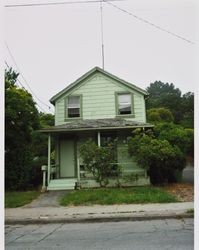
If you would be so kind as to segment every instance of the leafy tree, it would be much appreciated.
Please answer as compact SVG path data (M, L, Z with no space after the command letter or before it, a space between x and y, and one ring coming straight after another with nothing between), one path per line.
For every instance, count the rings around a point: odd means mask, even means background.
M32 98L31 94L24 89L18 88L16 85L18 74L11 68L5 71L5 167L6 189L23 189L27 188L30 183L31 175L31 163L33 155L31 149L32 137L31 135L33 130L39 128L38 112L35 106L35 103Z
M41 128L45 128L50 126L54 126L54 115L47 113L48 114L40 112L39 115L39 120L40 126Z
M153 108L148 110L147 111L147 120L150 122L173 122L174 120L174 118L170 110L166 108Z
M179 122L182 118L182 113L178 111L181 110L181 91L172 84L166 83L164 83L160 81L156 81L153 83L151 83L147 90L149 94L149 97L146 102L147 108L148 109L155 108L159 108L163 107L169 109L172 113L174 117L175 122Z
M36 130L32 132L32 152L34 156L32 163L32 167L33 171L32 178L31 182L32 182L34 186L39 186L42 182L42 175L41 166L43 165L47 165L48 160L47 155L48 157L48 135L45 133L41 133ZM41 112L39 114L39 129L45 128L54 125L54 115L50 114L46 114ZM51 147L53 154L54 152L54 142L53 137L51 142L52 142Z
M35 157L44 157L44 162L41 164L46 164L47 160L48 146L47 144L48 140L48 135L37 131L36 130L32 132L32 136L33 140L32 147L33 153ZM41 112L39 114L39 129L40 129L52 126L54 125L54 115L50 114L46 114ZM53 149L54 145L54 143L52 146ZM46 161L45 159L46 157Z
M107 146L103 147L99 147L91 140L88 141L81 145L80 150L80 155L83 160L84 165L86 170L93 174L93 175L96 180L100 185L100 187L104 187L108 185L110 176L119 176L120 172L120 168L116 163L114 152L115 152L114 145L113 143L109 143Z
M194 155L194 133L193 129L187 129L179 125L178 125L171 123L159 123L161 124L157 124L154 128L154 132L157 138L161 140L166 140L173 146L178 146L185 156L189 156L193 157Z
M133 132L133 137L129 139L129 151L130 155L134 156L140 166L146 169L149 176L152 184L162 184L168 182L176 182L180 173L185 166L185 159L183 154L180 149L176 146L172 146L167 140L156 139L153 135L151 131L148 131L147 134L144 134L138 129Z
M182 100L181 107L183 114L182 120L180 122L181 125L187 128L193 128L194 126L194 93L190 92L187 93L186 93L182 96Z
M149 109L158 108L166 108L170 110L174 117L174 122L180 124L185 127L189 128L193 128L194 124L194 94L191 92L185 93L182 97L181 95L181 91L177 88L175 88L174 84L164 83L160 81L156 81L153 83L151 83L147 90L149 94L149 98L146 100L146 104L148 111ZM158 119L157 114L151 113L153 119Z

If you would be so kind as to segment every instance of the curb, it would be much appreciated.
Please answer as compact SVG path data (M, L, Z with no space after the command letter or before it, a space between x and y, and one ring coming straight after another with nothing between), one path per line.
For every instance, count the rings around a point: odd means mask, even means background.
M18 224L22 225L35 224L42 224L63 223L94 223L99 222L97 223L110 222L131 221L139 221L156 220L173 219L194 218L194 214L191 214L183 213L181 214L175 214L159 215L155 215L135 216L124 216L104 217L95 217L75 218L47 218L43 219L39 218L35 219L5 219L5 224L8 225L14 225Z

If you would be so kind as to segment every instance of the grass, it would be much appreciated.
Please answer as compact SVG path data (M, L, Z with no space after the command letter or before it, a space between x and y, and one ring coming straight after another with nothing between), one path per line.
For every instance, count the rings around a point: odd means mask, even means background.
M40 193L37 191L27 191L25 192L6 192L5 195L5 207L8 208L14 208L19 207L25 205L29 203L34 199L38 197Z
M93 189L89 189L85 190L73 191L65 195L60 201L60 205L64 206L73 205L89 205L98 204L105 205L118 204L149 203L161 203L176 202L178 201L176 197L168 193L164 190L160 188L154 187L136 187L132 188L115 188Z
M194 209L189 209L185 212L189 214L194 214Z

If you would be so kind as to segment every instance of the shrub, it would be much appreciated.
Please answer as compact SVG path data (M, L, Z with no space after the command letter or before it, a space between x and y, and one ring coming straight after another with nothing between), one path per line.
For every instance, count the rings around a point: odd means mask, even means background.
M138 130L136 130L133 137L129 141L128 146L129 144L129 151L130 155L135 156L137 161L140 166L146 169L149 176L152 184L159 184L169 182L175 182L178 180L179 174L185 166L185 158L183 154L180 149L176 146L172 146L167 140L163 140L157 139L150 135L143 134Z
M111 177L112 176L118 177L120 173L120 167L115 163L117 163L115 157L115 145L114 143L110 143L104 147L99 147L91 140L90 140L81 145L80 150L80 155L83 160L84 165L86 170L93 174L93 175L96 180L100 185L100 187L104 187L108 185L110 176Z
M169 109L165 108L152 108L147 111L147 117L148 121L153 122L173 122L174 120L174 119L173 115Z
M32 187L38 187L42 182L42 178L43 174L41 170L41 166L43 165L47 165L48 160L47 157L43 156L44 157L36 157L32 162L32 171L30 183L31 183Z
M30 151L30 147L27 146L29 145L21 145L21 147L16 147L15 150L11 150L6 152L5 163L5 179L6 177L5 186L6 190L25 190L29 188L31 176L31 165L32 155Z
M194 130L192 129L183 128L182 126L171 123L161 123L163 124L159 124L154 128L154 132L158 139L163 140L167 140L173 146L178 146L185 156L194 156Z

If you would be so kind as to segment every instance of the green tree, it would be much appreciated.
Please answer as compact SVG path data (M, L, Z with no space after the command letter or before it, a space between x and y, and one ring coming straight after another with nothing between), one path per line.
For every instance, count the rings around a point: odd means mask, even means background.
M166 108L153 108L148 110L147 111L147 120L150 122L156 123L159 122L173 122L174 120L174 118L170 110Z
M33 141L32 146L32 150L35 157L43 157L44 160L42 164L46 164L47 160L48 146L47 144L48 140L48 134L39 132L36 130L32 132L32 137ZM54 124L54 115L50 114L47 114L40 112L38 117L39 119L39 129L41 129L55 125ZM53 149L54 145L54 143L52 146Z
M190 92L186 92L182 97L182 101L181 108L183 115L182 120L180 122L181 125L187 128L193 128L194 126L194 93Z
M147 109L156 108L165 108L169 109L172 113L174 117L174 122L179 122L182 118L182 113L178 111L181 111L181 91L177 88L175 88L174 84L164 83L160 81L156 81L153 83L151 83L147 90L149 94L149 98L146 101L146 103Z
M174 84L164 83L160 81L156 81L153 83L151 83L147 90L149 94L149 98L146 101L146 106L148 110L156 108L166 108L170 110L174 117L174 122L183 126L187 128L193 128L194 126L194 93L190 92L185 93L182 97L181 95L181 91L177 88L175 88ZM158 119L158 114L153 112L151 115L153 120L154 119Z
M167 140L161 140L154 137L153 132L149 131L144 134L139 129L134 131L133 137L129 139L129 151L130 155L134 156L140 166L146 169L149 176L152 184L161 184L169 182L175 182L177 181L182 170L185 166L185 158L183 154L180 149L176 146L172 146Z
M36 130L35 129L32 133L32 152L34 156L32 163L32 166L33 172L31 181L35 187L42 183L42 177L41 166L43 165L47 165L48 159L47 160L48 150L48 136L46 133L42 133ZM39 129L49 127L54 125L54 115L50 114L46 114L41 112L39 114ZM51 147L53 154L54 152L54 141L52 137L52 143Z
M39 115L39 120L40 126L41 128L45 128L50 126L54 126L54 115L52 114L40 112Z
M38 112L35 106L35 103L30 93L29 93L24 89L18 88L16 85L18 74L11 68L5 71L5 167L6 189L12 189L14 190L27 188L30 183L31 175L31 163L33 155L31 150L32 136L32 130L39 128Z
M193 129L189 129L182 127L182 126L171 123L158 123L154 128L154 132L157 138L161 140L166 140L173 146L178 146L183 153L186 157L189 156L193 157L194 155L194 131Z

